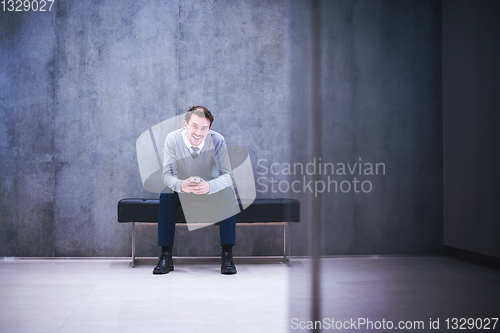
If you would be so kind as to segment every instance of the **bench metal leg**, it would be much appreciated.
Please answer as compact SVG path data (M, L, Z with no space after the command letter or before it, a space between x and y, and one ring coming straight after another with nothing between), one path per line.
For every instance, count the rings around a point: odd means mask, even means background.
M289 267L290 265L290 237L289 222L286 222L284 225L284 263L288 264Z
M284 245L283 262L290 266L290 235L289 222L285 222L284 224L283 222L284 230ZM137 226L136 227L136 222L132 222L132 268L136 267L135 266L135 240L136 236L135 234ZM252 223L248 225L259 225L256 223Z
M132 222L132 268L136 267L135 266L135 222Z
M291 252L291 238L290 225L288 221L287 224L287 242L288 260L288 266L290 266Z

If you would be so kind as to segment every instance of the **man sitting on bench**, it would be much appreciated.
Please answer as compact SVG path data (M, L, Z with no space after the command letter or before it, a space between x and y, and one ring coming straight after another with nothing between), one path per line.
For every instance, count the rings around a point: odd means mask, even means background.
M212 218L212 223L218 222L220 231L220 240L222 248L221 259L221 274L237 274L232 255L232 248L235 244L236 204L234 192L232 188L231 168L224 139L222 135L210 129L214 119L210 111L202 106L194 106L185 114L184 128L169 133L165 140L162 178L166 187L160 195L160 201L158 215L158 245L162 247L160 259L152 274L166 274L173 270L172 250L175 233L175 225L177 205L181 203L187 223L189 213L189 204L200 202L217 206L216 213L220 218L206 214L208 219Z

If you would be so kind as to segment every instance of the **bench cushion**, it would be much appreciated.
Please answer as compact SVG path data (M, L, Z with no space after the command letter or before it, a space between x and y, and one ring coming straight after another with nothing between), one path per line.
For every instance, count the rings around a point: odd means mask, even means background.
M280 199L257 199L246 209L237 214L237 223L277 222L300 222L300 205L299 201L295 199L282 198ZM158 213L159 199L127 198L118 201L118 222L122 223L133 222L143 222L158 223ZM181 205L178 205L176 223L185 223L185 220Z

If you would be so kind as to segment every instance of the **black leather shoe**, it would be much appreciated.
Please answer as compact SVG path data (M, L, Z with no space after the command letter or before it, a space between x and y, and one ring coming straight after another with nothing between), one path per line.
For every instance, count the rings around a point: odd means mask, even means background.
M221 255L221 274L236 274L237 272L236 268L234 264L233 259L232 252L222 252Z
M163 252L159 259L160 259L157 265L153 270L153 274L166 274L174 270L172 255L172 252Z

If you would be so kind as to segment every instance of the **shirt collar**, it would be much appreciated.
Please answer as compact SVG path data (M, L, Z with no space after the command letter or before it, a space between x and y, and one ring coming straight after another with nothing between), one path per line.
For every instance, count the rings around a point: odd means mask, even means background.
M187 147L192 154L193 150L190 148L194 146L188 141L187 136L187 131L186 129L182 129L181 134L184 142ZM197 148L199 148L200 153L203 148L205 143L205 141L206 137L197 147Z

